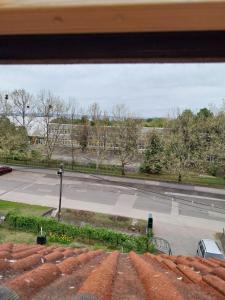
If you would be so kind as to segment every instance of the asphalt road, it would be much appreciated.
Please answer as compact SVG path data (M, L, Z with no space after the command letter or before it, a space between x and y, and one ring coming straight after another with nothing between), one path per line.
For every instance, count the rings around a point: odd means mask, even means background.
M192 188L173 185L165 186L161 186L157 183L148 185L143 181L138 181L124 182L122 179L117 181L99 176L65 173L63 181L63 198L62 203L63 207L81 209L122 215L137 218L146 219L149 211L153 213L154 229L155 235L165 238L169 241L175 254L187 254L194 255L197 247L197 243L200 238L214 238L214 234L225 226L225 195L223 190L209 189L205 189L198 191ZM41 170L18 168L11 173L0 177L0 199L35 204L45 205L54 207L58 207L59 183L59 179L54 170Z

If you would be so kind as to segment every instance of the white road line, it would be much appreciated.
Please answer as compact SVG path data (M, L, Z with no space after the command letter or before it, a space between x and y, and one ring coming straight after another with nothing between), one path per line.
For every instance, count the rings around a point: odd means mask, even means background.
M179 209L178 202L177 202L173 200L172 199L171 213L171 215L176 216L174 215L178 216L179 214Z
M217 217L225 219L225 214L213 211L208 211L208 215L213 217Z
M174 196L182 196L192 198L204 199L209 200L224 201L225 201L225 199L222 199L210 197L195 195L191 195L180 193L166 192L163 194Z
M49 189L39 188L36 190L39 192L49 193L53 191Z

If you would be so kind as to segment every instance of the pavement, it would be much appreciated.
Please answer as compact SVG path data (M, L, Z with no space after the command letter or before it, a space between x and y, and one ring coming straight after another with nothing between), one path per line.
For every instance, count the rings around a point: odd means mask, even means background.
M214 238L216 232L221 232L225 224L225 190L198 186L125 178L65 172L63 178L63 190L62 207L92 211L113 214L135 218L146 219L149 212L153 213L154 231L155 236L163 237L170 242L173 254L192 255L196 254L197 244L201 238ZM0 177L0 199L5 200L50 206L57 208L59 195L59 180L55 170L37 169L18 167L14 167L14 172Z

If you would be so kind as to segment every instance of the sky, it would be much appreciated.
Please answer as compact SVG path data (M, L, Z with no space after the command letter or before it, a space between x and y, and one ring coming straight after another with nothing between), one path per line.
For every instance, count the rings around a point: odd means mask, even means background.
M210 64L92 64L58 65L0 65L0 90L4 90L8 91L23 88L30 92L35 94L44 89L52 91L56 95L60 96L67 101L72 98L82 106L86 108L93 102L98 102L103 110L111 111L114 105L119 104L125 104L132 112L141 117L163 117L174 115L178 110L191 109L195 112L204 107L220 107L225 99L225 64L221 63L212 63Z

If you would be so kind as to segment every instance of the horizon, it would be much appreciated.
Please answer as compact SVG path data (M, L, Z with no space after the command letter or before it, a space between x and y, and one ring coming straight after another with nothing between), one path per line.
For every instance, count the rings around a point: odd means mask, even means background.
M200 109L205 107L213 110L221 106L225 98L225 86L224 81L225 67L225 63L218 63L196 64L104 64L62 65L1 65L0 70L0 74L1 90L5 90L24 89L33 94L37 94L40 90L44 89L52 91L55 95L59 96L67 102L71 99L86 109L93 103L97 102L103 110L111 111L113 106L119 104L124 104L140 118L161 118L176 115L177 111L182 111L186 109L190 109L195 113Z

